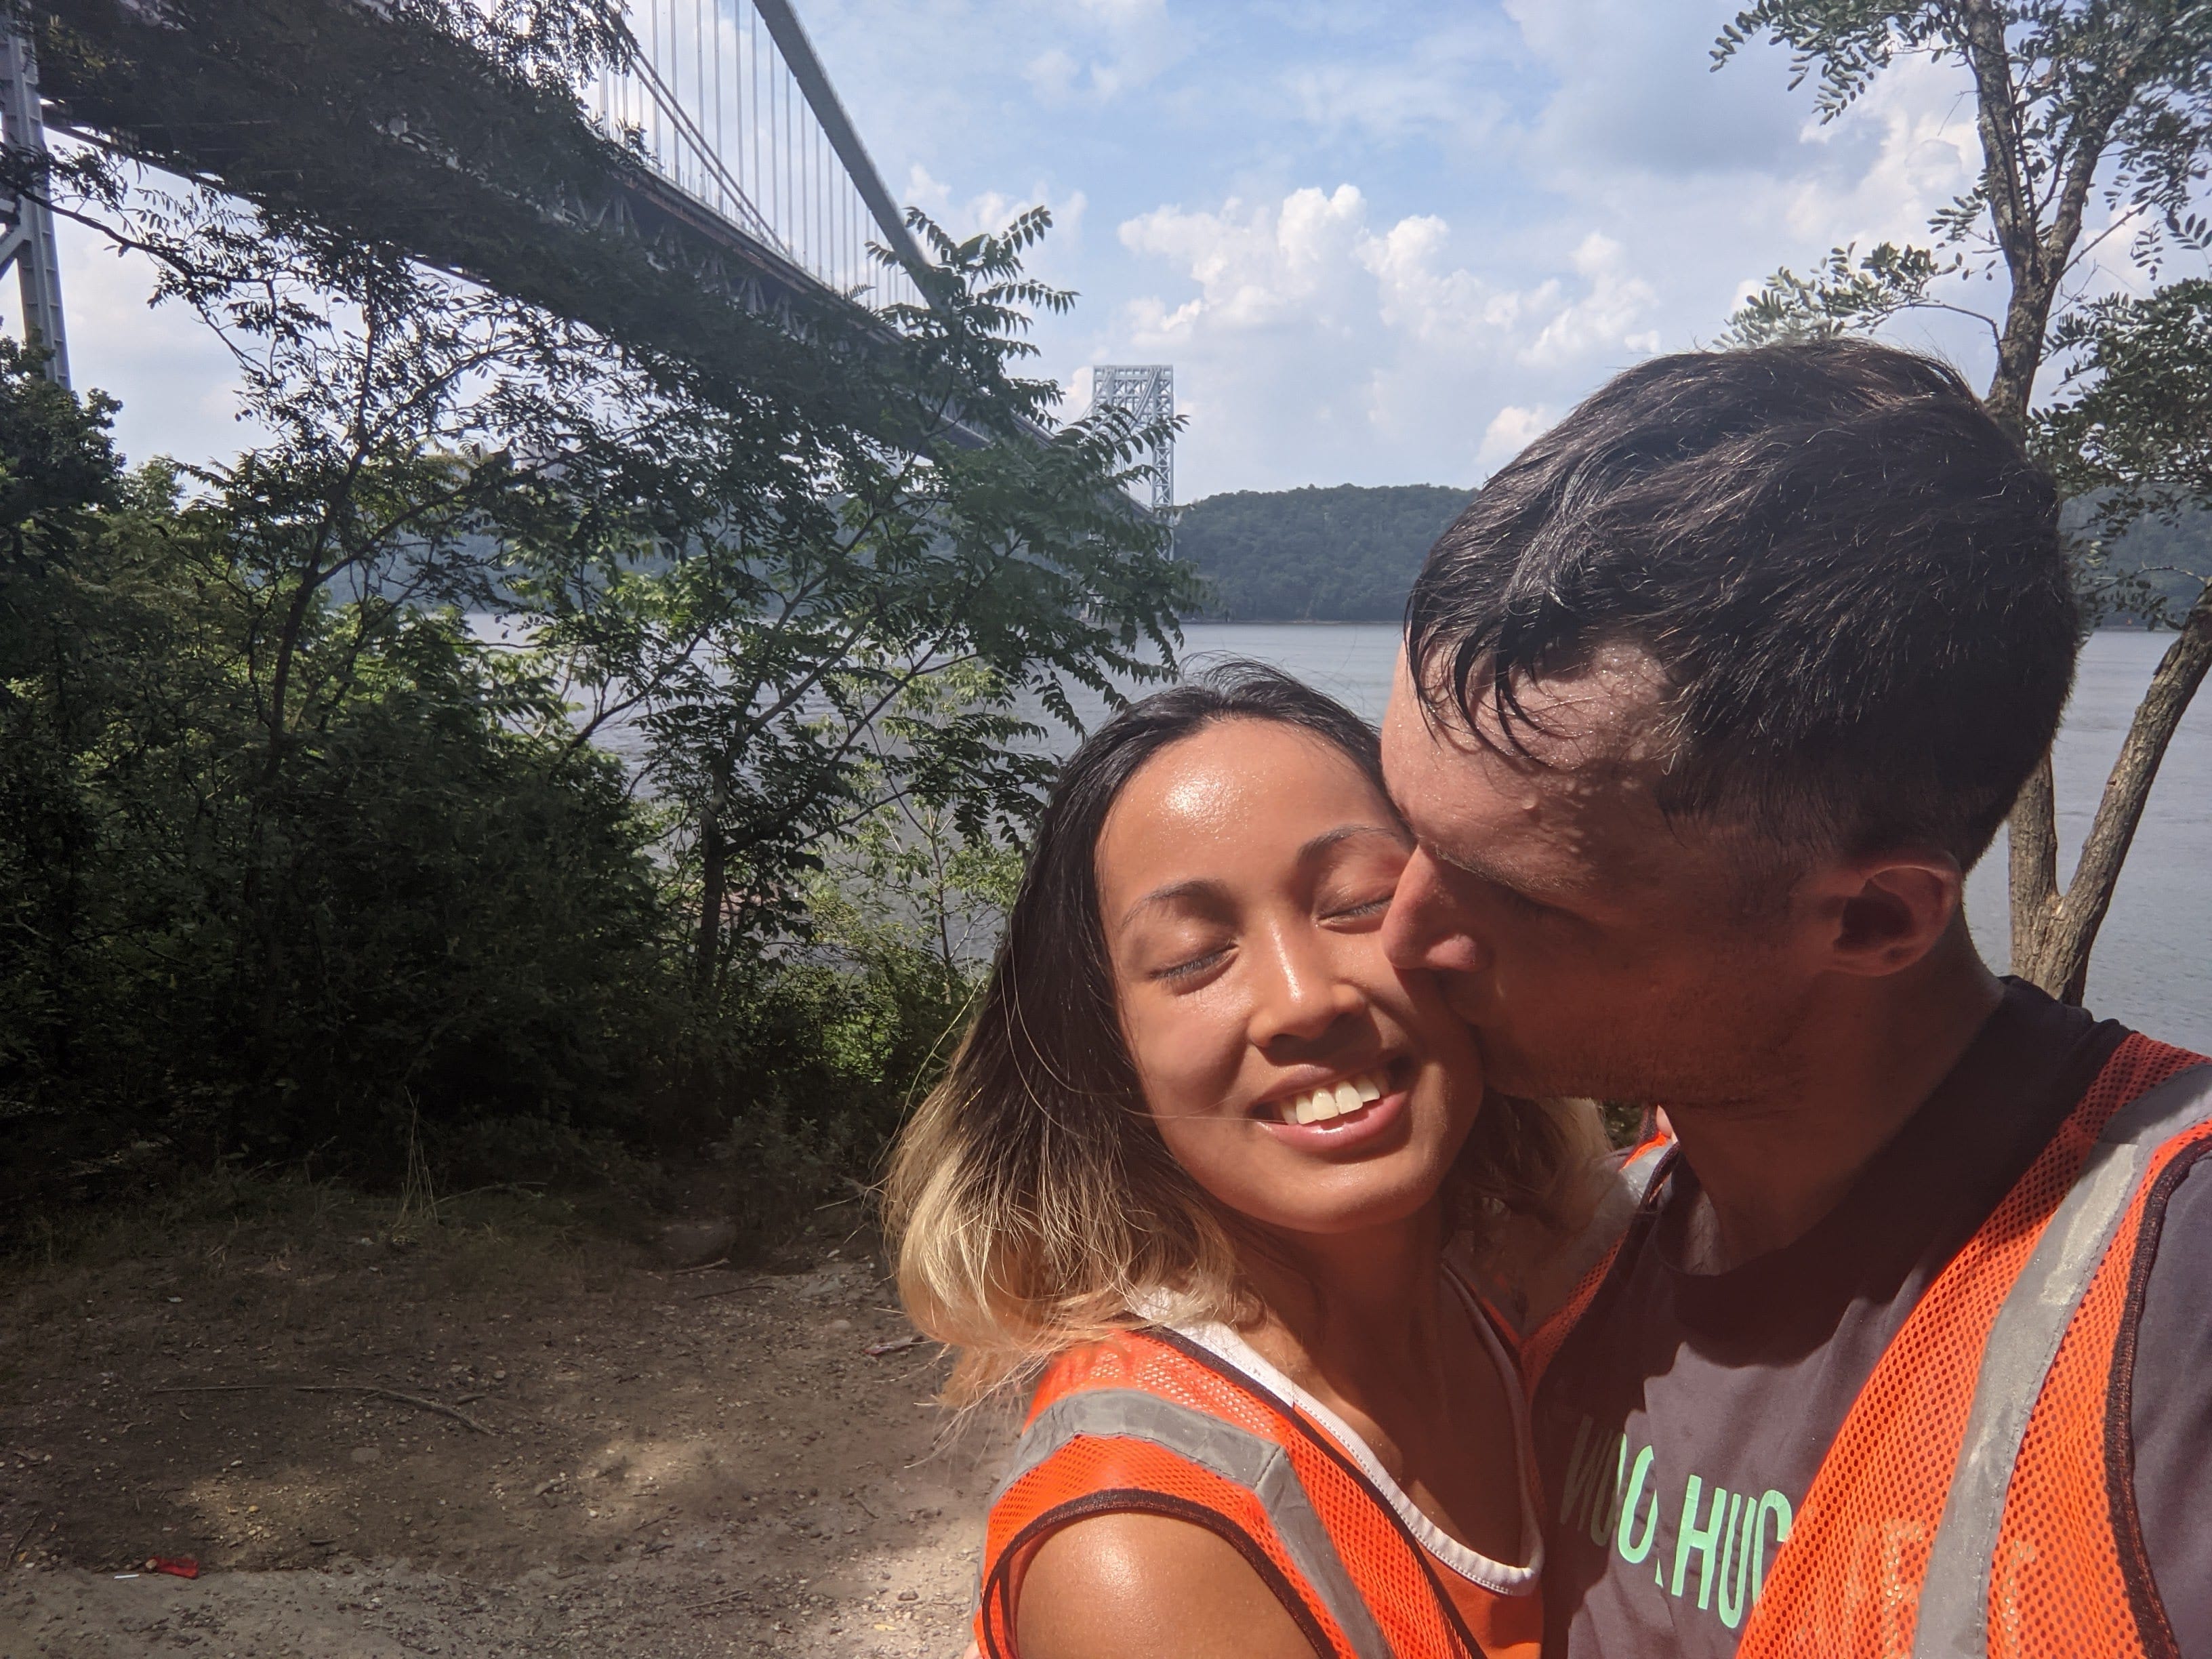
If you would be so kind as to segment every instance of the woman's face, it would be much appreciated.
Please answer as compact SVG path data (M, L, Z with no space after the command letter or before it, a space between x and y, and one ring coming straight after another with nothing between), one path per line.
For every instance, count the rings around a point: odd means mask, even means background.
M1278 722L1241 718L1215 723L1154 756L1126 785L1105 822L1096 852L1099 899L1125 1037L1164 1140L1176 1160L1220 1203L1279 1231L1334 1235L1406 1219L1434 1197L1479 1109L1482 1079L1472 1039L1425 975L1401 975L1385 960L1378 931L1409 848L1395 814L1355 763L1324 740Z

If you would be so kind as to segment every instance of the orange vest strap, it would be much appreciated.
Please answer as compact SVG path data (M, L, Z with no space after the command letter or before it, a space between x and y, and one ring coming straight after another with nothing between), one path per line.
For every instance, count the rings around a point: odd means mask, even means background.
M2112 1115L2002 1303L1984 1346L1958 1462L1928 1557L1913 1644L1914 1659L1957 1659L1989 1653L1990 1589L1999 1534L2024 1436L2063 1337L2163 1146L2212 1121L2212 1064L2182 1071L2141 1095Z
M1566 1301L1517 1345L1526 1388L1531 1396L1565 1336L1585 1313L1609 1272L1628 1231L1651 1195L1676 1144L1669 1136L1656 1135L1632 1151L1618 1172L1617 1178L1579 1234L1562 1250L1562 1260L1573 1270L1561 1276L1575 1286Z
M1079 1437L1134 1439L1155 1445L1253 1493L1304 1582L1345 1634L1358 1659L1391 1659L1390 1650L1281 1444L1217 1417L1141 1389L1097 1389L1066 1395L1043 1408L1030 1421L1018 1448L1016 1462L991 1498L994 1507L1018 1482Z
M1656 1136L1633 1150L1620 1167L1616 1179L1577 1238L1565 1249L1562 1259L1574 1268L1571 1274L1563 1273L1561 1277L1577 1284L1609 1258L1648 1195L1667 1154L1675 1144L1668 1138Z

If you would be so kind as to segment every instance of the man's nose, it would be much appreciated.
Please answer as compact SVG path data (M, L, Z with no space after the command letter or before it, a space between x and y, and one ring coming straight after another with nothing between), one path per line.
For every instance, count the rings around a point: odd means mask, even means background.
M1484 965L1486 955L1469 929L1462 908L1450 891L1434 858L1424 849L1417 847L1400 877L1391 907L1383 920L1382 937L1387 957L1395 968L1464 974L1474 972Z

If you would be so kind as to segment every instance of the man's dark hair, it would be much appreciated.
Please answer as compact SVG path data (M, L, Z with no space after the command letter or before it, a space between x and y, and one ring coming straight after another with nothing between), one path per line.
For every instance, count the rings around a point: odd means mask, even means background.
M1872 343L1836 340L1660 357L1618 375L1493 477L1432 549L1409 597L1407 647L1431 713L1490 714L1504 742L1521 750L1535 723L1519 697L1529 680L1583 666L1596 648L1623 641L1648 652L1667 677L1665 717L1674 741L1659 803L1670 812L1743 820L1790 851L1864 852L1913 842L1936 845L1969 866L1982 854L2054 732L2071 683L2079 635L2051 483L1947 365Z

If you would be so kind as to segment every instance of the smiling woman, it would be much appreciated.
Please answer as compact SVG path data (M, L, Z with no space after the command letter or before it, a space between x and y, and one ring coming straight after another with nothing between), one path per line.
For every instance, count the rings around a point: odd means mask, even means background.
M1532 1654L1540 1633L1536 1529L1521 1455L1522 1408L1505 1340L1471 1287L1443 1267L1449 1239L1480 1241L1510 1214L1556 1218L1593 1146L1576 1113L1485 1096L1479 1055L1429 979L1390 968L1378 932L1411 845L1380 786L1375 734L1350 712L1274 671L1237 664L1139 704L1102 727L1063 770L969 1037L897 1149L890 1192L904 1297L920 1326L960 1350L952 1393L969 1400L1041 1370L1028 1428L991 1516L977 1639L987 1653L1042 1659L1125 1655Z

